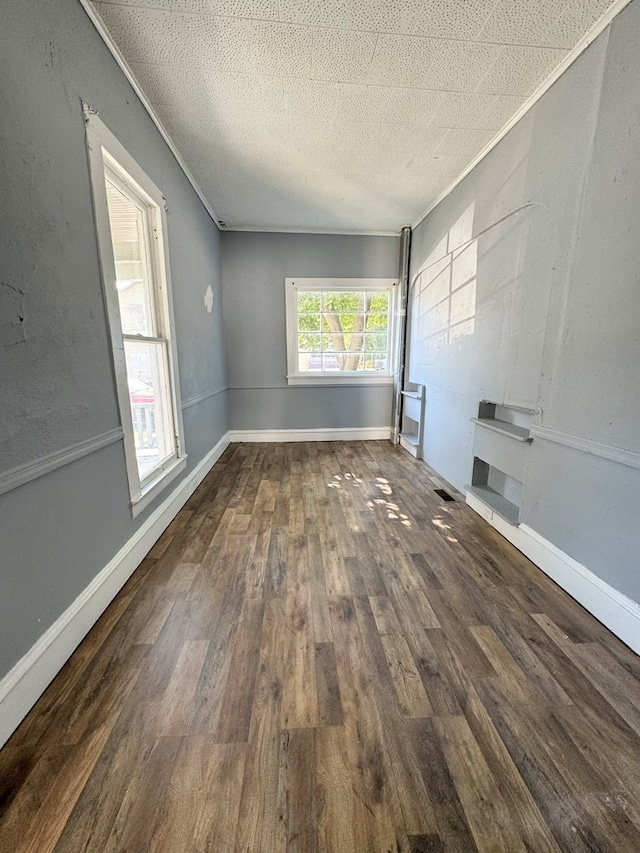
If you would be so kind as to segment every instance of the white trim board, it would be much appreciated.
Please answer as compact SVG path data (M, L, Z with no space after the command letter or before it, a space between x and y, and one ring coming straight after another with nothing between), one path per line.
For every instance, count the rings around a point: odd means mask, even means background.
M182 409L184 410L192 407L224 392L230 390L226 384L200 394L182 401Z
M607 11L564 58L551 74L533 93L522 105L503 128L489 142L461 173L419 216L411 226L412 230L416 228L495 147L520 120L542 97L551 87L593 42L612 22L615 18L632 0L616 0Z
M0 495L42 476L105 447L122 440L124 436L122 428L118 427L104 433L79 442L35 460L24 464L0 474Z
M402 229L394 230L369 230L318 228L307 228L276 226L255 226L238 224L234 225L225 224L221 231L228 232L244 232L298 234L327 235L356 236L371 236L400 238Z
M142 561L153 545L215 464L229 444L228 432L153 513L46 632L0 682L0 748L21 722L112 600Z
M530 431L532 437L569 447L585 453L607 459L629 467L640 469L640 452L604 443L556 430L547 427L533 425Z
M601 579L586 567L572 558L525 524L514 526L505 521L474 495L467 493L466 503L481 516L546 574L635 652L640 655L640 605Z
M391 427L368 427L364 428L326 428L277 430L273 429L261 430L231 430L228 434L230 442L262 443L269 442L303 442L336 441L385 440L389 440L391 435Z
M187 166L174 142L160 120L139 84L133 72L98 14L92 6L90 0L79 0L95 28L132 87L143 106L171 151L179 166L199 198L205 209L219 229L221 231L220 221Z

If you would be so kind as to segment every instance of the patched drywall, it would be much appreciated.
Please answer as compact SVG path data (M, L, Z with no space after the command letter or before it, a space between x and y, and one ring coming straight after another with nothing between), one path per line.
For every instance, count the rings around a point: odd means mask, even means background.
M0 349L26 342L26 307L27 294L19 287L0 281Z

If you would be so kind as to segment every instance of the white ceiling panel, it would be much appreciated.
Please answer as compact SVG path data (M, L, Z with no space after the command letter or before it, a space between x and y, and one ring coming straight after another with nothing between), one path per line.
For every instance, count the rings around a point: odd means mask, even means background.
M417 16L414 32L420 35L467 41L476 41L479 32L490 16L498 0L467 0L463 2L459 0L433 0L433 2L424 2Z
M448 41L439 40L435 42L437 47L430 66L425 76L425 83L429 88L463 92L473 91L478 81L492 66L500 54L501 49L499 45L472 42Z
M351 3L347 0L310 0L279 0L280 15L281 20L295 23L348 30L350 23Z
M605 14L611 5L611 0L570 0L559 12L553 24L555 31L566 45L572 46L591 29L594 24Z
M398 123L422 125L430 124L435 114L446 96L444 92L423 89L401 88L388 88L389 96L382 118L383 123Z
M243 144L249 142L263 142L265 138L263 125L260 115L254 112L246 113L241 113L231 109L219 108L216 112L211 114L211 120L216 123L219 137L225 141L232 148L237 147L239 151Z
M486 112L477 123L476 127L484 129L498 131L504 126L517 111L521 105L522 101L520 97L515 96L497 95L494 99Z
M519 14L518 6L513 4L513 0L500 0L487 22L478 35L481 40L515 44L571 48L580 37L584 35L597 19L606 11L610 4L607 0L572 0L568 3L555 0L529 0L526 16Z
M273 20L278 20L279 16L278 11L278 0L206 0L210 10L214 15Z
M277 76L310 77L312 68L312 30L308 27L279 23L256 21L247 21L249 36L248 57L251 70L257 73Z
M294 117L302 115L306 117L315 116L325 121L334 121L336 106L339 89L339 84L323 81L304 79L288 79L283 81L285 113L289 116Z
M205 108L208 102L209 95L207 90L211 89L208 80L208 76L201 68L176 65L166 65L135 63L131 63L131 69L148 98L153 104L174 105L187 105L196 110Z
M129 63L149 63L179 65L193 65L191 54L192 40L187 21L190 16L152 9L145 9L102 3L93 4L108 29L111 36Z
M388 33L413 33L415 26L416 20L423 4L422 0L352 0L351 9L350 28L358 30L367 30Z
M432 60L438 50L438 44L435 40L406 36L400 36L380 34L369 73L369 82L394 86L411 86L422 87Z
M356 84L339 84L336 106L336 121L348 121L377 123L379 121L385 121L386 110L390 100L392 90L386 87Z
M201 80L201 88L209 94L211 106L223 105L230 110L235 110L240 113L283 113L285 108L284 95L284 87L286 83L293 82L282 78L261 75L220 73Z
M611 0L325 0L97 0L92 4L210 205L227 227L270 228L299 230L396 231L414 220L441 195L520 109L584 35L612 6Z
M129 6L147 8L152 8L169 11L191 12L198 13L206 13L210 11L207 0L102 0L107 4L112 5Z
M217 72L252 72L249 56L249 37L246 22L242 19L207 16L199 16L198 20L191 25L191 29L195 31L191 51L192 64Z
M506 44L519 44L536 46L571 47L571 44L567 44L562 33L554 31L554 23L563 5L562 0L529 0L526 15L521 14L518 5L511 0L499 0L487 22L478 35L481 40Z
M378 37L376 33L334 30L317 28L314 32L313 41L313 77L349 82L363 82L367 80L367 75L372 62Z
M527 96L547 77L566 55L567 51L559 49L517 46L502 47L493 66L477 85L477 92Z
M464 170L470 161L469 155L455 155L439 153L435 153L432 158L434 175L441 177L448 184L459 174Z
M441 127L454 128L475 128L495 101L495 96L460 92L441 92L442 99L438 108L433 117L433 124Z
M434 153L440 143L448 132L445 128L431 128L423 131L421 148L419 154L415 154L415 148L411 151L405 151L401 162L391 161L390 165L396 165L398 178L404 175L420 176L424 179L435 173L434 164Z
M233 166L229 161L233 159L236 168L240 162L244 171L259 171L271 179L276 175L281 176L295 167L291 154L291 150L289 146L263 140L256 142L249 140L244 140L240 145L234 144L229 146L225 154L225 163L228 171L234 171ZM216 175L216 170L212 168L212 173Z
M474 155L484 148L490 141L494 135L493 131L489 131L476 129L452 129L447 132L442 141L436 149L436 153L440 154L457 156L464 155Z

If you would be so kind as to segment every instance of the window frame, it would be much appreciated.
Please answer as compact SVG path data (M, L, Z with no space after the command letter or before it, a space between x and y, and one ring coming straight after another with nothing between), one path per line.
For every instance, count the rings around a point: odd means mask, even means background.
M317 278L286 277L285 283L287 354L287 384L292 385L392 385L397 367L396 363L398 348L398 280L391 278ZM388 371L383 373L368 371L305 372L298 369L298 334L297 293L302 291L358 292L359 291L389 291L389 332Z
M166 200L160 190L90 107L83 103L95 223L102 276L103 292L109 327L113 373L124 440L125 458L132 516L136 517L158 494L186 468L187 455L185 449L175 330L167 233ZM109 172L115 175L119 189L123 188L136 206L142 204L145 223L145 247L151 285L154 321L154 336L124 334L122 329L105 180ZM166 403L171 412L174 431L175 451L141 480L138 466L124 346L125 341L161 343L165 346L168 376L168 393Z

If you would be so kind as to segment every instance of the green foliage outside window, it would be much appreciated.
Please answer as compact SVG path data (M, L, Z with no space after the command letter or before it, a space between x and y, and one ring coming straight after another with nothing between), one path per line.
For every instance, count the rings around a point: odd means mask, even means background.
M298 330L297 334L299 355L306 358L308 370L325 370L386 372L388 368L388 341L389 291L298 291L297 298Z

